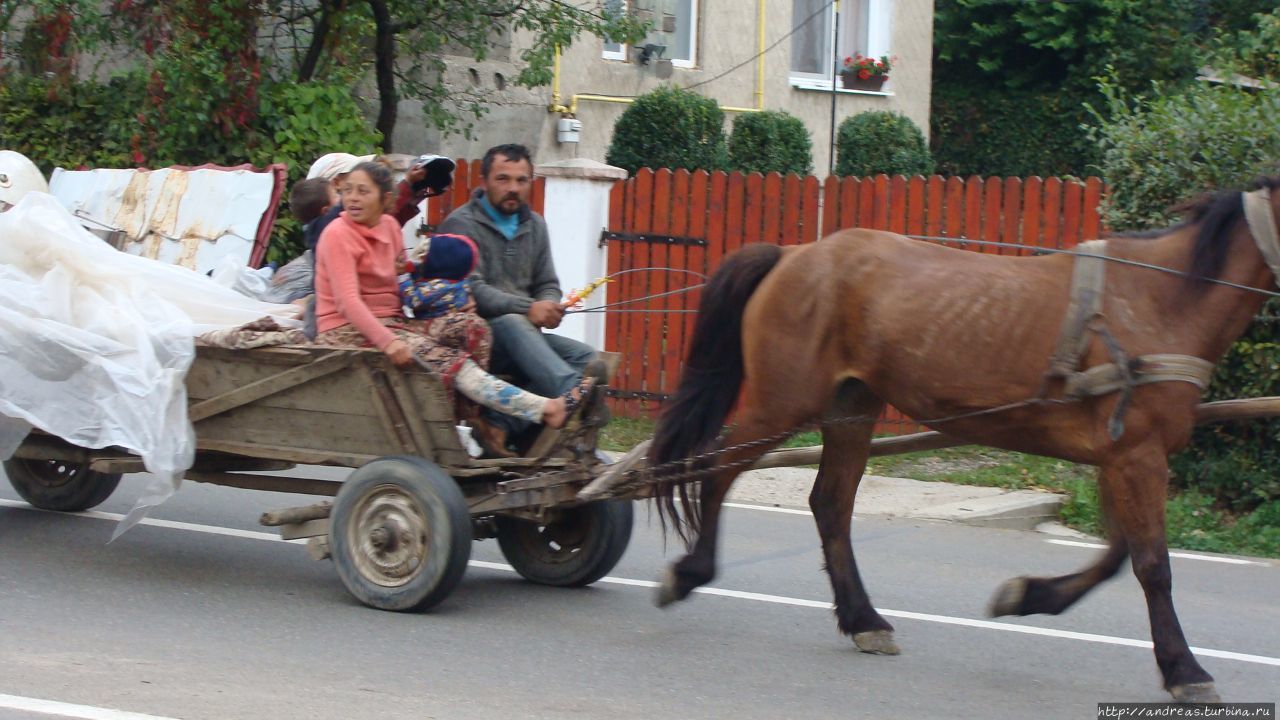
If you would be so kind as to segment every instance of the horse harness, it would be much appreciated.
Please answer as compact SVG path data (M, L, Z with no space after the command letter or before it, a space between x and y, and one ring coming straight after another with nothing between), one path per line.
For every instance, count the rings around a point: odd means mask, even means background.
M1101 306L1105 287L1106 240L1095 240L1079 244L1073 270L1069 305L1040 395L1045 396L1050 379L1064 380L1063 392L1067 399L1078 400L1119 392L1121 396L1108 423L1108 432L1112 441L1118 440L1124 431L1123 418L1134 389L1141 385L1159 382L1188 382L1203 392L1208 387L1215 365L1196 356L1163 353L1129 357L1107 328ZM1269 189L1262 189L1242 194L1246 221L1257 246L1280 287L1280 241L1271 207ZM1083 370L1078 369L1090 339L1087 332L1097 333L1113 361Z

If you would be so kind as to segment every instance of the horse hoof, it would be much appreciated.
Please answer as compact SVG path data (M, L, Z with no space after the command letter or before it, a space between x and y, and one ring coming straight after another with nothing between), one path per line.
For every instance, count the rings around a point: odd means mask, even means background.
M900 655L900 650L894 641L892 632L884 630L876 630L857 633L853 636L854 643L861 652L882 655Z
M1221 699L1212 682L1202 682L1200 683L1190 683L1173 687L1169 690L1175 701L1181 703L1220 703Z
M995 617L1019 614L1028 584L1026 577L1019 577L1007 581L999 587L988 608L988 616Z
M655 601L656 606L660 608L666 607L680 599L676 590L676 576L673 568L667 568L663 574L658 586Z

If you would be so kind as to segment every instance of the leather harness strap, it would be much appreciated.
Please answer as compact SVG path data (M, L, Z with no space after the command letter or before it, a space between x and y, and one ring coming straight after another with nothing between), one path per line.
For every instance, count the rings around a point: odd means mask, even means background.
M1280 242L1271 203L1270 190L1266 187L1243 194L1243 204L1246 221L1257 246L1267 264L1273 273L1277 286L1280 286Z
M1129 359L1105 327L1102 305L1105 282L1106 240L1095 240L1080 245L1073 270L1069 304L1047 376L1065 379L1064 393L1068 398L1077 400L1119 392L1123 393L1108 425L1109 436L1115 441L1123 434L1123 417L1132 391L1139 385L1160 382L1188 382L1202 391L1208 387L1215 365L1199 357L1176 354L1152 354ZM1079 369L1089 342L1089 332L1100 335L1114 361L1083 370Z
M1105 284L1105 240L1094 240L1079 244L1074 266L1068 307L1050 365L1050 376L1065 377L1076 371L1090 340L1085 331L1093 319L1101 314L1102 297Z

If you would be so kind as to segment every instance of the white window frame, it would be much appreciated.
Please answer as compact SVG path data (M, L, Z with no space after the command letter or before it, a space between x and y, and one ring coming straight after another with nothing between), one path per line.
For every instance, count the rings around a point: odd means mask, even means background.
M691 29L690 36L690 59L684 59L672 58L667 54L664 59L669 59L674 67L689 69L697 67L699 18L701 0L690 0L690 10L689 25ZM619 44L604 42L601 57L606 60L623 61L629 61L633 46L626 44ZM628 0L622 0L621 5L622 12L626 12L630 6ZM612 44L619 48L615 50L608 48Z
M841 7L840 57L849 56L859 53L873 57L878 57L891 54L891 20L894 0L839 0ZM789 68L790 82L795 87L813 89L824 88L829 90L836 79L835 58L829 56L830 64L820 73L806 72ZM835 10L834 3L828 7L823 23L826 28L825 46L830 56L831 28L834 21ZM853 39L850 30L857 27L860 18L865 26L865 41L861 38ZM866 50L857 50L857 42L865 42ZM894 75L891 71L889 83Z
M628 45L623 43L614 43L604 40L603 43L602 58L607 60L626 61L627 59ZM620 0L620 10L624 15L628 9L628 4L627 0ZM610 45L616 46L616 50L610 49ZM601 2L602 12L605 4Z

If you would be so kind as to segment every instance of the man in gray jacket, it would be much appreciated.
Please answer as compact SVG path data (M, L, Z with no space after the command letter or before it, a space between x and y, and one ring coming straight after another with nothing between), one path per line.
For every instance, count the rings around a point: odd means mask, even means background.
M514 376L517 384L537 394L553 398L573 388L596 353L590 346L572 339L542 331L558 328L565 314L558 278L554 267L545 220L527 206L533 183L533 164L528 149L515 143L493 147L484 154L481 167L484 187L476 190L470 201L451 212L436 231L468 236L476 242L481 258L472 279L477 312L490 322L494 343L491 372ZM486 413L486 419L511 434L523 429L517 419L497 413Z

